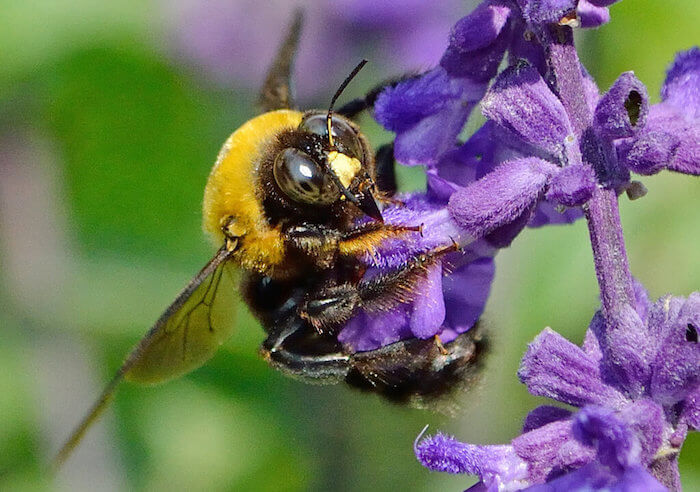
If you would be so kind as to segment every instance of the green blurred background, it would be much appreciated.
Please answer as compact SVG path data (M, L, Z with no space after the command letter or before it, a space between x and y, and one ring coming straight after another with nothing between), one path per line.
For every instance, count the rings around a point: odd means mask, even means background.
M0 487L4 490L463 490L472 478L431 473L417 465L411 443L425 423L471 442L504 443L518 433L524 414L539 403L518 382L514 372L528 341L547 325L579 343L597 304L597 291L585 224L526 231L497 257L497 276L484 318L495 342L482 383L467 394L457 395L463 411L454 418L391 405L340 386L309 386L270 370L255 354L264 334L242 307L237 334L207 366L178 381L152 388L123 385L113 406L54 480L43 476L44 466L134 343L211 253L200 228L201 194L212 162L227 135L253 114L254 89L246 72L260 73L283 30L290 7L285 1L257 9L256 17L238 13L226 27L245 39L220 46L236 71L211 75L186 48L197 41L181 34L205 16L207 2L1 0L0 5L0 363ZM620 201L632 270L655 298L668 292L683 295L698 289L700 229L699 180L669 174L642 179L650 193L637 202ZM612 7L612 23L580 37L582 59L605 90L621 71L634 70L657 102L664 71L676 52L699 42L700 7L696 1L628 0ZM315 44L338 57L327 58L311 44L301 45L317 60L317 73L304 72L304 104L325 106L335 87L361 55L373 61L344 97L358 95L385 76L414 67L393 59L381 29L354 18L343 22L359 36ZM442 47L449 25L473 6L456 2L438 2L436 19L422 36ZM681 454L682 479L687 490L700 490L700 437L691 434ZM307 1L311 23L341 22L326 13L328 3ZM405 189L421 186L419 170L401 170L400 181ZM371 140L378 145L391 137L365 118ZM246 36L263 47L253 67L245 45Z

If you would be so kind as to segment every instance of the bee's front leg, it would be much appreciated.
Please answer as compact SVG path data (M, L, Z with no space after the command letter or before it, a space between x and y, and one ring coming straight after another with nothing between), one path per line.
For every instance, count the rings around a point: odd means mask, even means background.
M328 269L334 265L338 257L354 257L362 255L368 252L373 253L378 245L387 238L397 237L408 232L421 232L421 226L402 226L386 224L379 222L367 222L345 232L314 224L310 224L295 226L288 229L285 234L287 247L292 251L302 254L320 269Z

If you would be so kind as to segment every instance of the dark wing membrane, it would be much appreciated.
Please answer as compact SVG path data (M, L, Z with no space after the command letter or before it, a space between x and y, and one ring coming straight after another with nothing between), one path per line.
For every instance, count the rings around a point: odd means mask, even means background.
M236 287L234 267L228 261L233 253L224 246L186 286L132 351L97 400L60 450L53 463L58 468L67 458L80 441L88 429L104 411L111 400L119 383L124 379L145 383L163 382L185 374L199 367L212 357L218 348L232 333L235 319L235 304L234 291Z
M289 27L287 34L278 51L275 59L267 74L266 79L260 92L258 103L264 112L282 109L292 108L294 104L292 91L291 76L294 60L299 42L303 21L303 10L297 9L294 14L292 22Z

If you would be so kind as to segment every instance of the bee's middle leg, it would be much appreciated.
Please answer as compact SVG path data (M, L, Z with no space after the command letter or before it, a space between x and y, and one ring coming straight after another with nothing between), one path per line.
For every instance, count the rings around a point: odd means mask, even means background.
M448 246L441 246L411 258L398 268L379 274L369 279L353 283L345 283L329 285L309 294L299 308L300 317L306 320L320 333L334 333L362 308L369 312L386 311L401 303L411 302L414 298L417 285L426 276L427 270L446 254L458 250L458 246L453 244Z

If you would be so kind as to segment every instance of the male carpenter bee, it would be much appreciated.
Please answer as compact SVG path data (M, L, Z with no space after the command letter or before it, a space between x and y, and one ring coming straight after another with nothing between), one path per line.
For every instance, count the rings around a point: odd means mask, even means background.
M317 382L342 382L398 400L439 395L464 375L484 347L473 329L443 346L439 339L407 339L367 352L351 352L335 337L341 327L361 309L384 310L410 299L410 293L429 265L456 248L450 245L423 252L396 268L365 279L367 267L360 259L390 237L408 239L421 233L421 226L391 225L383 222L382 210L396 190L391 147L380 148L376 157L352 117L372 106L380 88L332 112L335 100L365 62L360 63L335 94L328 111L294 111L289 83L292 61L301 30L301 15L297 15L266 78L259 100L265 112L242 125L223 145L204 190L203 227L219 248L215 255L181 292L134 349L60 452L55 463L61 464L103 410L122 379L148 383L162 382L188 373L206 362L233 331L236 282L244 300L260 321L268 336L259 351L271 365L293 376Z

